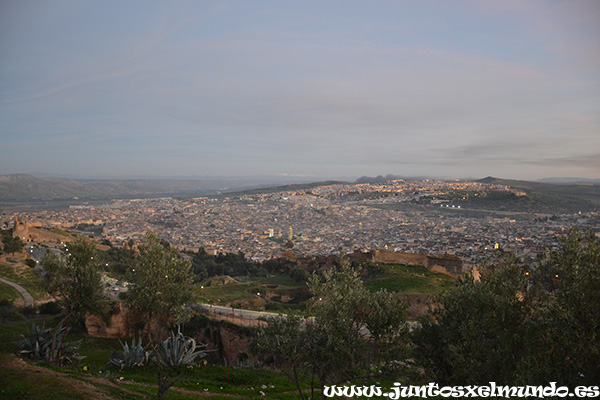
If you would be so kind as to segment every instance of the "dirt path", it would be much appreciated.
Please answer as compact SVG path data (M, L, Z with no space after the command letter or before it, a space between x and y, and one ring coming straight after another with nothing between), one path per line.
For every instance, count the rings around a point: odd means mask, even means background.
M1 282L10 286L14 288L23 296L25 303L25 307L34 305L34 300L32 296L21 286L13 282L0 278L0 282Z

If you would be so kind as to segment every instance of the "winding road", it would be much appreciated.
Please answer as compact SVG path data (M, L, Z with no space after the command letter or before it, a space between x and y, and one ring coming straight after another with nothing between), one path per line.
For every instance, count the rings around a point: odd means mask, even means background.
M34 300L32 296L21 286L17 284L7 280L0 278L0 282L1 282L10 286L16 289L23 297L25 301L25 307L34 305Z

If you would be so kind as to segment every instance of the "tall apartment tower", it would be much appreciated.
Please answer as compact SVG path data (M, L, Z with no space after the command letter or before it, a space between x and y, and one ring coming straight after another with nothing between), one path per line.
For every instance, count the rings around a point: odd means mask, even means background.
M271 238L274 237L274 230L275 229L271 228L267 231L269 232L269 236L267 237Z
M288 240L292 240L293 238L293 229L290 225L288 232Z

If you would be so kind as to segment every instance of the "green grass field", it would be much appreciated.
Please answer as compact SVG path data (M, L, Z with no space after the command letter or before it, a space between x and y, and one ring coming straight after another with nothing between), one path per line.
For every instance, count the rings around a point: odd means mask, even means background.
M444 274L431 272L427 268L419 266L409 266L393 264L380 264L378 268L383 271L365 279L366 287L370 290L375 291L383 289L403 295L437 295L453 285L454 278Z
M0 277L20 285L31 294L34 299L37 300L45 296L42 288L42 278L34 269L27 267L22 267L22 273L16 274L13 266L5 264L0 264Z
M206 286L202 289L198 288L198 294L204 301L219 305L254 302L257 306L265 306L269 309L291 310L302 308L304 303L311 297L306 283L298 283L285 276L271 276L267 278L248 278L237 283L215 286ZM403 296L424 295L437 295L453 285L454 278L444 274L430 272L425 267L390 264L372 264L369 266L370 274L364 278L365 284L368 289L374 291L385 289ZM294 297L292 301L282 301L286 296Z
M198 287L198 293L201 298L214 304L221 305L229 304L239 302L252 302L262 305L270 303L281 305L282 307L292 309L297 308L298 304L307 299L308 295L307 287L305 283L299 283L286 276L276 275L272 275L264 278L245 278L236 283L232 283L224 285ZM280 301L286 296L290 296L294 298L288 302ZM272 300L267 300L268 296Z
M13 302L18 299L21 298L20 294L12 287L1 282L0 283L0 300L7 300L11 302Z
M134 399L145 399L156 396L157 371L155 366L148 366L144 371L141 367L121 371L105 368L112 350L120 350L119 339L96 338L70 333L65 340L70 341L84 338L79 354L88 357L76 365L60 368L50 367L43 364L20 360L11 355L17 352L21 339L19 334L26 334L31 328L32 320L12 322L0 326L0 385L0 399ZM231 368L229 372L229 383L227 367L202 363L198 366L183 370L182 379L168 392L167 399L195 399L208 396L212 399L250 398L261 398L260 390L264 392L269 398L286 400L297 399L296 389L283 373L267 369L257 369ZM53 326L55 321L52 317L35 321L39 325Z
M95 338L79 333L69 333L66 341L83 340L79 353L87 357L77 365L61 368L57 368L18 359L14 357L22 340L19 335L26 335L31 328L32 320L4 323L0 328L0 399L147 399L157 395L157 372L155 366L120 371L105 369L112 351L122 349L118 339ZM184 370L181 380L168 392L167 399L196 399L200 397L209 397L213 399L262 399L261 390L269 399L298 399L296 389L282 372L266 369L231 368L228 381L228 368L210 363ZM298 283L286 276L273 275L263 278L244 278L234 284L198 288L200 296L219 304L254 299L280 304L289 309L301 306L309 297L306 283ZM422 267L413 267L398 265L374 264L368 267L370 274L364 281L370 290L386 289L404 295L436 295L453 284L453 278L440 274L433 273ZM35 295L40 293L39 286L42 279L32 270L28 269L18 276L10 265L0 265L0 274L20 284ZM35 324L50 327L57 323L57 317L37 318ZM294 300L287 303L281 302L283 296L295 296ZM131 337L120 340L131 342ZM308 389L309 383L305 382L303 387ZM0 286L0 295L4 289Z

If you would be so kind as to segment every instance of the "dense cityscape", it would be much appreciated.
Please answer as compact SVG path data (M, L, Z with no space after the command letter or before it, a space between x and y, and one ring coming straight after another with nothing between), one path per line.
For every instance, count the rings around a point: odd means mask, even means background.
M144 240L146 230L152 230L181 250L197 251L201 247L212 253L243 252L247 258L259 261L282 256L285 250L292 250L295 255L305 257L375 250L459 256L468 268L486 259L495 247L514 252L523 263L533 261L546 247L557 245L557 236L572 227L600 229L600 216L594 211L555 215L494 212L473 216L468 213L473 210L460 201L500 192L521 196L528 195L509 186L463 181L450 182L430 180L415 181L395 180L381 183L347 184L331 184L290 191L269 190L184 199L171 197L143 199L115 200L102 204L77 204L63 210L30 212L25 215L17 212L3 213L1 222L7 227L13 217L25 217L30 225L66 229L76 229L109 240L116 246L131 240L137 243Z
M600 0L473 1L261 1L123 2L57 0L0 2L0 282L0 400L225 399L324 400L328 398L600 398Z

